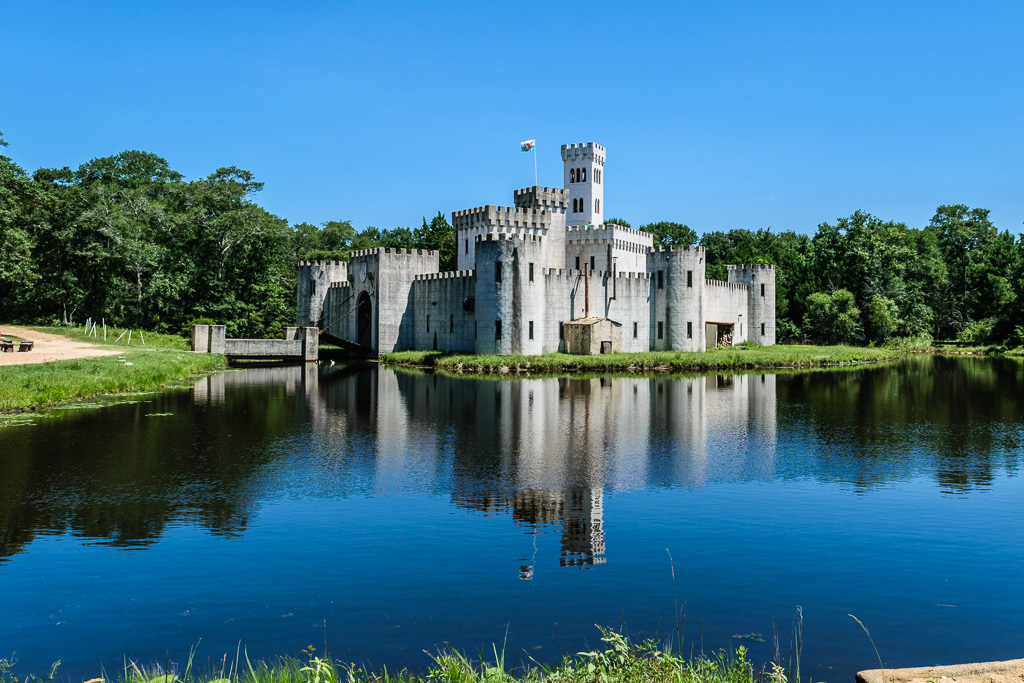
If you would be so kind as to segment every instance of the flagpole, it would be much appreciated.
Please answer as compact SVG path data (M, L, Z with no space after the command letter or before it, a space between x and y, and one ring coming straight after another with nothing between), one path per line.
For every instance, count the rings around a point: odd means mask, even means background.
M534 157L535 165L535 186L539 185L538 184L537 177L537 163L536 150L536 146L534 143L533 148Z

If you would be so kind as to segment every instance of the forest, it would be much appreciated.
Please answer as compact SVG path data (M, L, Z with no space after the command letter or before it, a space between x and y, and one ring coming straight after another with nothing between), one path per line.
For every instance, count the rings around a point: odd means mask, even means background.
M347 220L292 224L260 207L256 198L263 185L251 172L232 166L218 169L204 179L187 180L154 153L127 151L71 167L39 169L30 175L11 158L0 154L0 321L76 325L91 317L114 325L183 334L198 320L227 324L229 336L276 336L295 319L296 261L303 259L346 259L349 251L381 246L440 250L442 270L455 268L455 233L441 211L417 228L356 228ZM939 206L926 225L918 229L863 212L817 225L812 235L791 231L732 229L698 234L684 224L666 221L637 226L663 245L698 244L706 249L707 277L725 280L727 263L771 263L777 267L777 335L780 342L879 344L902 338L954 340L1024 345L1024 237L993 226L986 209L954 204ZM606 222L630 226L625 218L607 218Z

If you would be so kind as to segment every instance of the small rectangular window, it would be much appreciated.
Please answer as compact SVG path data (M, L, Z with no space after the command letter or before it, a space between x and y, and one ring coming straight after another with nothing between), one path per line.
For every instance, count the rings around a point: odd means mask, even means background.
M638 336L638 323L634 321L633 326L633 337L635 340Z
M529 263L529 282L533 282L534 280L534 263L530 262L532 263Z
M692 270L688 270L687 273L687 287L692 287L693 285L693 274Z
M454 315L450 315L450 333L454 333Z
M765 323L761 323L761 335L762 337L765 336Z
M692 338L692 322L687 322L687 338Z
M501 262L495 262L495 282L502 282L502 266Z
M426 330L429 334L430 328L430 315L426 315Z
M657 274L657 289L664 289L663 275L663 271L658 269Z
M560 340L564 340L564 322L560 322L559 325L559 338Z
M531 340L535 339L534 338L534 321L529 321L528 326L528 338Z
M580 268L580 257L578 256L576 257L575 258L575 269L579 270Z
M477 321L474 321L474 340L478 339L477 338Z
M495 340L500 341L502 337L502 320L495 320Z
M468 238L466 239L465 240L465 253L468 254L468 250L469 242Z
M659 321L658 324L658 329L657 338L659 339L663 339L663 325L664 325L663 321Z
M761 297L765 297L765 285L763 282L760 286L760 293Z
M594 272L595 268L595 256L591 256L590 259L590 271Z

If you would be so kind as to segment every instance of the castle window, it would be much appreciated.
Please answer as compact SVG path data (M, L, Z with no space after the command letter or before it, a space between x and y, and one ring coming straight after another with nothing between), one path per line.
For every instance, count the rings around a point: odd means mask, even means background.
M576 174L575 169L570 169L570 183L575 183L576 181Z
M312 281L311 282L311 294L315 294L316 292L316 281L314 280ZM763 290L763 285L762 284L762 288ZM762 297L763 295L763 291L762 292Z
M430 318L429 313L426 317L426 330L429 334L430 328Z
M502 265L500 261L495 263L495 282L498 283L502 282Z
M595 270L595 256L591 256L590 259L590 270L593 271Z
M581 182L586 182L586 169L584 168L582 169L581 170L581 179L580 177Z
M560 322L559 325L559 338L560 340L564 340L564 322Z
M638 323L634 321L633 326L633 337L635 340L638 336Z
M760 293L761 297L765 297L765 285L763 282L760 286Z
M765 323L762 322L761 325L761 335L762 337L765 336Z
M529 263L528 274L529 282L533 282L534 280L534 264L535 263L531 262Z
M477 338L477 321L474 321L474 340L478 339Z
M658 325L658 330L657 337L659 340L663 339L663 332L664 322L659 320Z
M692 274L693 276L692 270L688 270L687 273L687 287L692 287L693 285L693 279Z
M687 338L692 338L692 322L687 322Z
M465 239L465 251L464 253L468 254L469 240L467 239L469 238Z
M450 315L450 333L454 333L454 315Z
M664 270L657 270L657 289L664 289Z
M534 321L529 321L528 330L528 337L531 341L532 340L534 339Z
M580 268L580 257L576 255L575 260L575 269L579 270Z
M595 213L600 213L600 201L599 199L595 199L595 210L594 208Z
M502 337L502 320L495 320L495 340L500 341Z

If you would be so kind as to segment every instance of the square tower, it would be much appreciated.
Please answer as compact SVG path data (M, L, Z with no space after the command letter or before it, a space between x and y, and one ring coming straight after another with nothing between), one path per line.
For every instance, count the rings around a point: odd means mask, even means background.
M605 160L605 148L593 142L560 146L564 167L564 186L570 193L569 206L566 215L566 225L571 226L584 226L588 224L598 225L603 224L603 168Z

